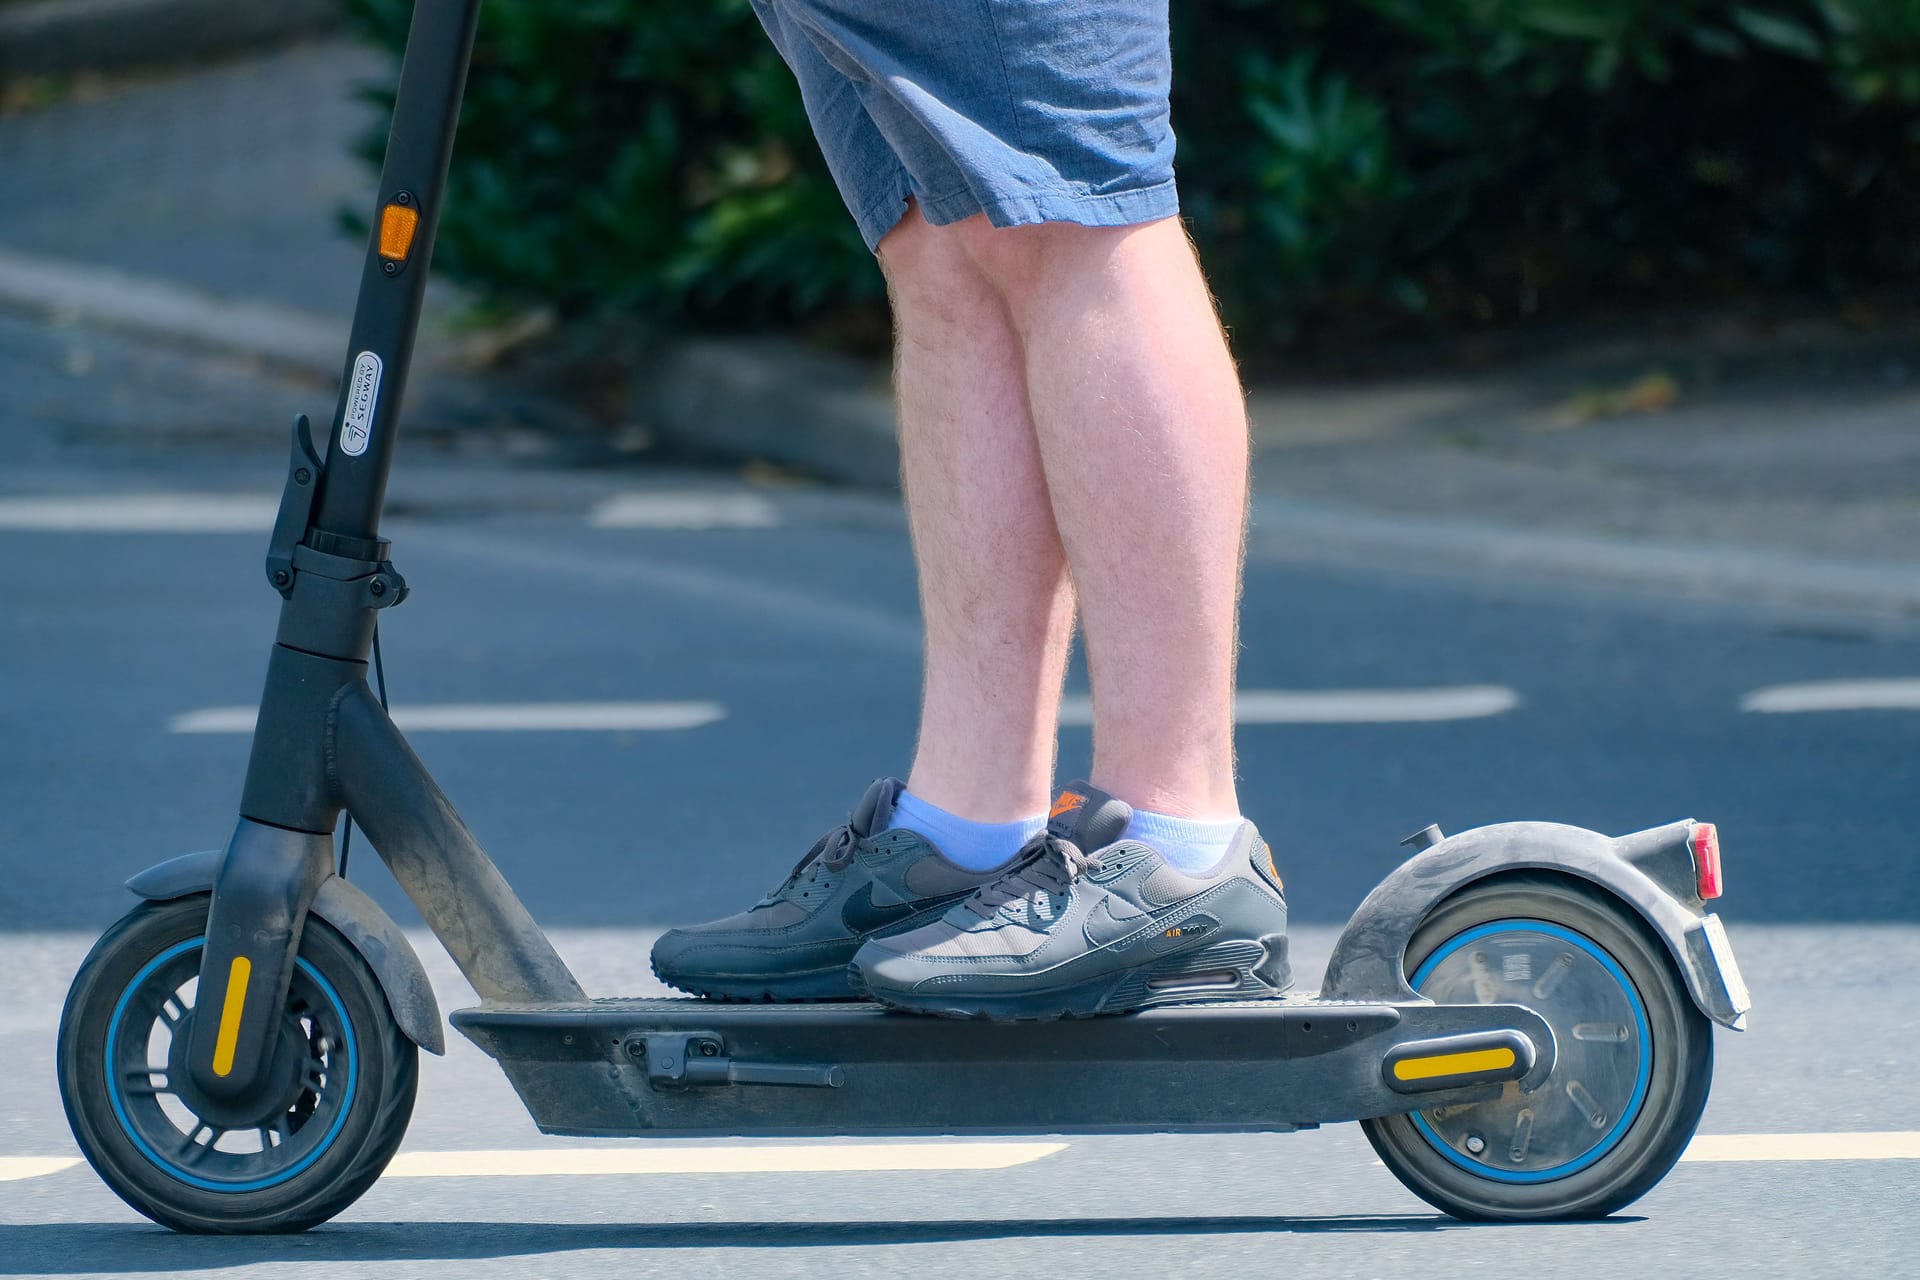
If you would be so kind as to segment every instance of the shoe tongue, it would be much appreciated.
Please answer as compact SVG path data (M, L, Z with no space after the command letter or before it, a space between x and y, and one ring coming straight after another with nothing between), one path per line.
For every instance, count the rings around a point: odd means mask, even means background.
M1124 802L1083 782L1076 782L1065 787L1054 802L1049 815L1048 833L1058 838L1070 841L1085 853L1103 848L1119 839L1131 820L1132 810Z
M888 777L876 779L868 788L850 817L850 823L857 837L864 839L890 827L894 809L900 794L905 788L900 780Z

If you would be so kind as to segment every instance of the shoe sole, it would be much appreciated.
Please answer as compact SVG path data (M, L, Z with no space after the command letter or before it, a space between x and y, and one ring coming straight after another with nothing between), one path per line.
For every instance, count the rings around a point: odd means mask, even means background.
M774 975L710 974L671 976L661 970L657 961L650 959L651 970L662 983L688 994L728 1003L796 1003L864 1001L869 997L845 963L799 972ZM925 905L912 914L848 940L848 958L869 939L912 930L937 918L964 894L925 901Z
M668 975L654 963L652 970L658 980L670 987L694 996L726 1003L816 1003L858 1001L866 999L866 995L852 985L845 965L777 976L761 975Z
M1004 1022L1048 1021L1118 1015L1166 1005L1235 1002L1279 997L1292 987L1284 933L1253 940L1215 943L1190 954L1173 956L1099 976L1067 987L971 996L949 992L900 991L871 985L858 965L851 966L854 984L866 988L868 998L891 1010L949 1018Z

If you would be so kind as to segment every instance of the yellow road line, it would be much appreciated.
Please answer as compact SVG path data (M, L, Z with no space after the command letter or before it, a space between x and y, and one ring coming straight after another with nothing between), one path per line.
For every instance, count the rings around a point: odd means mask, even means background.
M18 1181L57 1173L80 1163L79 1158L4 1157L0 1157L0 1182Z
M1065 1143L905 1143L686 1147L634 1146L431 1152L402 1152L389 1166L385 1177L563 1176L626 1174L688 1174L994 1170L1030 1163L1065 1149Z
M1066 1142L972 1142L673 1147L624 1145L590 1148L549 1147L518 1150L420 1151L399 1154L386 1171L386 1177L530 1177L606 1175L978 1171L1003 1169L1038 1161L1066 1149ZM1920 1131L1884 1132L1698 1135L1681 1158L1687 1163L1740 1163L1920 1159ZM72 1157L0 1157L0 1184L62 1173L82 1162Z
M1920 1159L1920 1131L1826 1133L1697 1135L1680 1159L1689 1162L1779 1162L1857 1160Z

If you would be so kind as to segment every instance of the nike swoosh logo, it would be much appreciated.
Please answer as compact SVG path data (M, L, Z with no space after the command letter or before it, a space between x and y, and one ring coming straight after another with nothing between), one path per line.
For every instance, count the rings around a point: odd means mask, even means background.
M971 890L930 898L907 901L886 905L876 904L873 899L873 886L870 882L848 898L842 909L842 921L846 928L855 935L864 935L886 928L917 915L948 906L966 896Z
M1089 942L1096 947L1104 946L1138 930L1152 918L1148 912L1137 912L1124 918L1115 916L1112 907L1112 896L1102 896L1089 912L1083 927L1083 932Z

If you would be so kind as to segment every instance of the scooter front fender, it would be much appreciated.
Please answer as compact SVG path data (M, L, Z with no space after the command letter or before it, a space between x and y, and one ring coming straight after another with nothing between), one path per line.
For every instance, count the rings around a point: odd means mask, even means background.
M1405 956L1415 930L1442 901L1474 882L1508 871L1537 870L1583 878L1607 890L1642 917L1667 949L1698 1008L1716 1024L1743 1030L1751 1002L1719 919L1650 877L1639 864L1656 866L1649 852L1678 841L1683 847L1693 823L1683 822L1617 839L1561 823L1521 822L1480 827L1448 837L1407 859L1367 896L1343 930L1327 967L1321 994L1324 999L1399 1001L1419 998L1408 983Z
M421 962L402 931L372 899L351 882L332 875L322 883L309 909L346 938L375 973L398 1026L413 1043L435 1055L445 1054L444 1030L436 999ZM164 901L212 890L224 851L215 849L181 856L142 870L126 882L130 891L147 900Z

